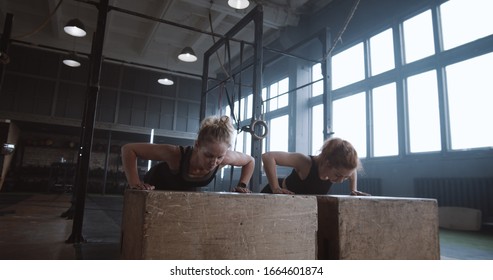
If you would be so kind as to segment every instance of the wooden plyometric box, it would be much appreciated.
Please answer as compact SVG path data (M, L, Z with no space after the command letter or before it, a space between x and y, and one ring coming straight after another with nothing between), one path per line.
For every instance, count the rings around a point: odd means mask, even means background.
M384 197L334 196L318 196L319 227L318 236L318 259L340 259L381 260L393 259L408 260L427 260L440 258L439 246L438 217L438 208L436 200L432 199Z
M317 246L317 198L313 196L301 196L257 194L190 192L149 191L129 190L125 191L122 230L122 259L299 259L315 259Z

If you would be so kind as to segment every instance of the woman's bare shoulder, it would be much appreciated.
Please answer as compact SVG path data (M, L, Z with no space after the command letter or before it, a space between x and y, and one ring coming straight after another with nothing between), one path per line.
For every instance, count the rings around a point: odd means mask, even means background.
M180 147L175 145L165 144L140 143L139 143L133 143L125 145L127 149L131 149L137 156L143 159L163 161L169 161L176 158L180 158Z
M296 168L297 167L305 165L310 164L311 160L310 157L304 154L295 152L270 151L272 152L267 152L263 154L262 158L269 158L274 159L277 165L288 166Z

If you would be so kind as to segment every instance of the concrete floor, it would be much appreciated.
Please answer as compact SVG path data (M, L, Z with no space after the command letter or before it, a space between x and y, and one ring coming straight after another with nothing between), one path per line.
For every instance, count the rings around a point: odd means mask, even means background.
M72 232L72 221L59 216L70 207L71 194L22 194L0 193L0 260L76 260L80 259L97 260L120 260L120 233L123 196L114 196L88 195L84 212L83 233L86 242L79 244L69 244L65 242ZM442 259L479 260L493 260L493 231L490 227L479 232L469 232L445 230L440 230L440 248Z
M119 259L120 242L121 209L124 197L118 196L97 196L89 195L86 200L86 206L84 214L83 231L82 235L87 242L79 244L71 244L65 242L71 234L73 222L60 216L70 207L71 194L0 194L0 259L7 260L65 260L88 259L98 260L107 259Z
M444 259L477 260L493 260L493 228L483 226L482 231L462 231L442 229L440 231L440 242L441 258Z

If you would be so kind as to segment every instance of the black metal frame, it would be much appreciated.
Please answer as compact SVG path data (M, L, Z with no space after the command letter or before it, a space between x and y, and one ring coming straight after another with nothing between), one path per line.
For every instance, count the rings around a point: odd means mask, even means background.
M253 61L243 66L243 44L240 53L241 60L240 67L229 75L235 76L248 68L253 67L253 81L252 85L253 101L252 123L261 119L261 110L262 102L261 98L262 80L262 73L264 65L274 62L284 56L286 56L322 64L323 83L324 125L324 140L332 135L332 112L330 86L330 64L326 61L331 58L323 55L328 53L331 43L328 29L324 29L312 35L309 39L318 38L322 45L322 60L318 61L292 54L289 52L307 43L307 40L303 40L284 51L277 50L270 48L264 47L262 39L263 31L263 9L261 5L257 5L222 38L218 41L209 49L204 54L200 116L200 120L205 119L208 93L232 78L228 77L209 88L209 62L211 57L219 48L223 46L229 50L229 40L250 22L254 20L255 28L253 47L254 48ZM252 155L257 163L261 162L262 142L262 138L252 137ZM251 189L258 189L261 181L261 164L256 164L250 184ZM278 56L271 59L264 64L263 57L263 50L270 51L278 54ZM297 88L298 89L308 86L315 82L312 82ZM258 135L262 133L261 131L251 131ZM241 93L241 80L239 88ZM262 129L258 126L257 130Z
M110 10L114 10L184 28L218 37L220 38L211 48L204 53L200 115L200 120L205 119L205 110L207 98L209 80L216 80L208 77L209 59L224 44L229 51L229 41L237 41L241 43L241 68L238 73L253 66L253 81L252 85L253 101L253 112L252 120L260 120L262 102L261 97L263 62L263 8L260 4L255 7L230 30L224 36L169 22L156 18L109 6L109 0L103 0L99 2L76 0L78 1L93 4L98 8L98 20L97 29L94 35L90 59L90 70L88 80L88 86L83 118L81 128L81 143L77 166L75 189L74 195L75 209L72 233L66 242L73 243L80 243L85 241L82 235L82 228L86 194L87 190L87 182L94 129L96 108L99 91L100 74L103 57L102 56L107 15ZM328 74L330 70L324 58L322 67L324 76L324 104L326 108L324 112L324 136L330 131L330 125L326 123L331 110L328 107ZM234 39L233 36L253 20L254 24L254 43ZM252 155L257 163L261 161L262 144L261 139L252 137ZM253 45L253 62L245 67L243 63L243 48L245 43ZM261 165L256 163L253 176L250 183L252 189L258 189L261 181ZM324 32L321 40L326 52L329 42L328 32ZM289 54L290 53L265 48L267 50L290 56L312 61L312 60ZM262 133L259 126L254 133L258 135Z
M253 76L252 88L253 98L253 107L252 118L258 121L261 117L261 97L262 77L263 55L263 6L257 5L243 18L234 26L220 39L210 48L204 54L202 88L201 97L200 118L201 122L205 118L207 101L207 95L210 91L209 86L209 62L212 55L222 46L229 48L229 40L232 40L233 36L242 30L248 24L253 21L254 25L253 60L252 66ZM252 155L257 163L261 160L262 144L261 140L252 138ZM260 164L255 164L254 175L250 181L251 189L257 189L261 181L261 175ZM242 57L243 47L240 54ZM240 69L242 72L244 69ZM258 132L256 134L262 134Z

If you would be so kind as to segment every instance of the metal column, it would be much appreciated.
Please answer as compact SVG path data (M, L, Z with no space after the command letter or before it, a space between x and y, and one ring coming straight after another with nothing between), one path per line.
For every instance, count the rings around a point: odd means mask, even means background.
M260 120L262 112L262 103L261 96L262 92L263 62L263 10L261 9L254 15L255 32L255 42L253 60L254 58L253 71L253 108L252 117L256 120ZM262 139L258 139L252 136L251 151L256 163L253 176L252 177L251 189L260 191L261 175L261 168L262 144ZM255 131L255 134L262 135L262 131Z
M0 45L0 52L6 56L8 55L8 47L9 47L12 28L13 22L13 14L9 13L7 13L5 21L4 30L1 38ZM5 66L3 63L0 63L0 90L1 90L3 83L4 74Z
M67 242L72 243L80 243L85 241L82 235L82 229L87 188L91 150L93 137L97 103L99 91L99 87L102 58L106 21L108 10L108 4L109 0L101 0L98 6L98 16L97 29L93 37L92 48L90 58L90 69L88 81L87 93L83 119L82 126L80 150L78 156L77 169L75 187L75 211L71 236L68 238Z
M330 54L323 59L321 63L321 67L323 79L323 131L324 141L330 137L333 133L332 112L332 93L330 85L331 77L331 64L328 60L332 59ZM327 54L329 50L330 44L330 34L327 28L320 38L322 44L323 54Z

